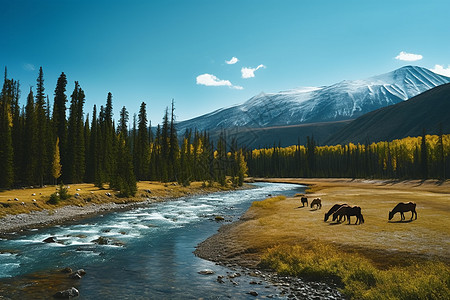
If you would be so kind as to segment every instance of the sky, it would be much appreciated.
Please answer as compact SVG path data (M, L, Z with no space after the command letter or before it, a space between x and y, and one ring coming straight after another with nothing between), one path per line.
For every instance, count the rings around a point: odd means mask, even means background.
M77 80L86 95L85 114L91 114L93 105L105 105L108 91L113 94L114 117L118 119L119 111L125 105L130 115L130 122L143 101L147 104L148 117L154 126L161 121L166 107L174 100L177 120L182 121L225 107L242 103L261 92L271 93L295 88L330 85L345 80L360 79L392 71L406 65L417 65L450 76L450 0L371 1L231 0L226 1L170 0L153 1L117 0L76 1L68 0L0 0L0 67L7 67L8 77L21 81L21 101L24 105L30 87L35 88L39 67L43 68L46 92L52 105L57 78L63 71L68 78L67 94L69 98Z

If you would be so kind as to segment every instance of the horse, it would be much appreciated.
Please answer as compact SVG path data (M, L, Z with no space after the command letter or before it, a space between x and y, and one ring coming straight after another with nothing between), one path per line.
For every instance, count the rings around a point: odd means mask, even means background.
M416 204L412 202L405 203L401 202L396 205L392 211L389 211L389 220L391 220L396 213L399 212L400 212L402 221L405 219L404 212L412 211L411 219L412 220L415 215L415 219L417 219Z
M338 209L333 215L333 220L335 220L338 216L339 218L339 222L342 216L346 216L348 220L348 224L350 224L350 216L356 216L357 220L356 219L355 225L364 223L364 219L359 206L355 206L351 207L352 206L345 205Z
M325 212L324 222L326 222L331 215L341 207L344 205L348 205L346 204L335 204L326 214Z
M307 207L308 207L308 198L306 197L301 197L301 201L303 208L305 206L305 202Z
M310 204L310 208L313 208L314 205L318 206L317 207L317 209L321 209L322 205L321 203L321 199L319 198L317 198L313 200Z

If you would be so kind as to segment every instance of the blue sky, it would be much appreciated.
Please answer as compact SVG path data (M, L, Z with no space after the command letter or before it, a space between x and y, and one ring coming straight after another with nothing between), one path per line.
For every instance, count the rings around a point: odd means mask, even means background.
M137 112L142 101L147 103L148 115L153 125L161 121L165 107L175 100L177 120L184 120L227 106L240 103L261 92L275 92L299 87L328 85L344 80L359 79L391 71L405 65L418 65L450 75L450 28L449 23L450 1L331 1L266 1L262 0L218 1L175 0L147 1L99 1L44 0L40 1L0 0L0 66L8 66L8 76L21 81L22 99L23 104L30 86L35 86L39 67L43 66L46 91L52 102L56 81L61 72L65 72L69 81L67 93L70 97L76 79L86 93L85 113L91 113L94 104L104 105L108 91L112 93L116 119L121 107L125 105L131 116Z

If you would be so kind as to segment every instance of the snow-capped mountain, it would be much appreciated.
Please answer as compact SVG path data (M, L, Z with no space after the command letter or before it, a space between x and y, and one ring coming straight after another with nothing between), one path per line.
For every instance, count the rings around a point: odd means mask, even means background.
M406 66L391 72L361 80L343 81L330 86L315 88L305 88L267 94L262 93L251 98L242 104L222 109L179 123L178 128L180 134L188 128L200 130L228 129L236 127L258 128L263 127L281 126L307 123L324 122L354 119L373 110L401 102L417 95L434 87L450 82L450 78L436 74L425 68L414 66Z

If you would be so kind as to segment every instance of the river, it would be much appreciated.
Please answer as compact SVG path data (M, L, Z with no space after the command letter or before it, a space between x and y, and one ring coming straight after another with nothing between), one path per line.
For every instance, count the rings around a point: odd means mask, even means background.
M221 283L217 282L217 276L230 274L234 271L199 258L192 253L196 245L215 233L224 222L215 222L215 215L225 216L226 221L235 221L247 210L253 201L265 199L269 194L274 195L282 194L289 196L305 191L301 185L274 183L255 183L252 189L240 190L185 197L123 212L116 212L71 223L32 231L0 240L0 290L3 294L0 299L46 299L51 297L46 290L37 290L32 288L26 279L32 274L47 274L51 271L69 266L75 269L84 268L88 274L72 284L80 290L80 299L256 299L248 291L256 291L260 297L270 297L283 298L278 287L264 283L249 285L255 278L244 274L235 279L233 284ZM99 245L91 241L104 237L118 245ZM207 269L214 270L215 275L202 275L197 272ZM56 237L58 243L43 243L42 241L51 236ZM25 283L17 285L22 279Z

